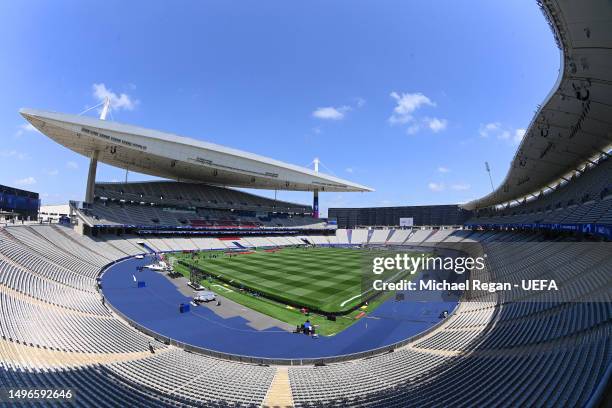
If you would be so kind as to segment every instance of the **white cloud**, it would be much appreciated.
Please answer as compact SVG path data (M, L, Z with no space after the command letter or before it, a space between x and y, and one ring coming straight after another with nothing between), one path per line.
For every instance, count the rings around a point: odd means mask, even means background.
M445 188L445 187L444 183L429 182L428 184L428 188L432 191L437 192L443 191Z
M399 93L394 91L389 95L396 101L396 105L393 111L393 115L388 119L391 124L404 124L413 121L413 113L422 106L436 106L436 104L430 100L431 99L419 92L415 93Z
M359 97L355 97L357 98L353 98L353 105L344 105L336 107L332 106L323 107L319 107L312 112L312 116L319 119L330 120L340 120L344 119L347 113L357 108L362 108L366 103L366 99ZM320 129L319 131L315 133L320 133Z
M526 129L518 128L514 129L510 127L504 126L498 122L490 122L492 123L482 124L479 129L479 133L481 137L486 138L490 136L494 136L498 139L507 141L511 143L516 144L520 143L526 132Z
M355 99L355 103L357 108L361 108L362 107L366 104L366 100L364 98L358 97L356 98Z
M420 107L427 106L435 107L437 105L430 98L419 92L415 93L401 93L394 91L389 95L395 100L396 104L391 115L388 120L391 125L407 125L406 131L408 135L413 135L424 129L428 129L433 132L437 133L446 129L448 124L446 119L426 117L422 118L415 117L415 113Z
M18 130L16 131L14 135L15 137L19 137L23 136L24 133L29 132L36 132L40 133L38 129L34 127L31 123L25 123L18 126Z
M315 134L321 134L322 131L320 127L314 127L313 129L312 127L312 132Z
M513 141L517 144L519 144L522 140L524 137L526 133L526 129L520 128L515 130Z
M450 169L444 166L439 166L437 170L439 171L437 172L443 173L447 173L451 170Z
M471 185L466 183L456 183L458 184L454 184L450 187L454 190L459 191L465 191L470 189L471 187Z
M410 135L414 135L414 134L418 133L421 127L419 124L412 124L406 129L406 133Z
M506 130L503 130L498 136L499 139L505 140L509 139L511 134L510 131Z
M349 167L344 170L348 173L353 173L354 171L354 169L350 167Z
M44 171L45 174L51 176L57 176L59 174L59 170L55 169L50 170Z
M500 129L501 125L499 122L492 122L480 126L480 128L479 133L481 137L487 137L492 133L496 132Z
M78 169L79 167L77 163L73 161L69 161L66 163L66 167L70 169Z
M17 185L31 185L36 184L36 180L34 177L30 176L25 178L16 180L15 183Z
M435 133L446 129L448 123L446 119L430 118L426 118L424 119L428 127Z
M24 153L14 150L0 150L0 157L5 158L14 158L20 160L24 160L24 159L28 158L28 154Z
M37 128L35 127L30 123L26 123L26 124L19 125L21 129L28 132L39 132Z
M430 118L425 117L419 123L416 119L412 119L409 125L406 129L407 134L412 135L417 134L421 129L426 128L430 129L433 133L437 133L446 129L448 123L446 119Z
M319 119L330 120L342 120L347 112L351 110L351 107L344 105L346 106L334 107L320 107L313 111L312 116Z
M93 95L99 102L103 102L106 98L110 98L110 105L112 109L118 111L122 109L132 111L139 103L139 101L134 99L127 94L123 93L118 94L108 89L104 83L96 84L95 82L92 86L93 90Z

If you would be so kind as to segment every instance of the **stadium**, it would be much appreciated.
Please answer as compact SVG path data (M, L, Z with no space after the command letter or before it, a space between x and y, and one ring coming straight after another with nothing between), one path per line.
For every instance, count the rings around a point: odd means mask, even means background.
M0 406L211 407L335 407L608 406L612 392L612 159L612 3L605 1L538 0L537 4L551 29L562 57L556 84L534 114L503 181L488 195L460 204L329 208L327 219L320 216L319 205L324 193L370 194L375 188L319 171L318 158L311 169L240 150L109 119L110 99L103 101L98 118L22 107L18 114L38 133L89 161L84 200L69 200L69 216L53 224L34 219L41 199L37 193L0 185L0 271ZM97 181L100 164L157 178L142 181ZM253 190L305 192L313 197L310 205L253 194ZM402 289L372 290L378 284L403 282Z

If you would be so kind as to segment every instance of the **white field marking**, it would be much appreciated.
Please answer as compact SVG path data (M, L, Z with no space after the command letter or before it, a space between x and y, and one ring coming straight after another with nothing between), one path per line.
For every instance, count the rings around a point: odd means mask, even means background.
M340 304L340 307L342 307L347 303L361 296L362 295L361 293L359 294L354 296L346 300ZM364 293L366 293L365 291Z
M217 284L214 284L210 286L218 287L225 290L227 292L232 292L232 290L221 285Z
M346 300L340 304L340 307L342 307L349 302L359 297L368 293L373 290L374 290L374 287L372 287L367 290L366 291L361 293ZM397 273L396 274L385 281L383 282L386 283L391 281L394 279L405 272L406 272L406 270L402 270Z

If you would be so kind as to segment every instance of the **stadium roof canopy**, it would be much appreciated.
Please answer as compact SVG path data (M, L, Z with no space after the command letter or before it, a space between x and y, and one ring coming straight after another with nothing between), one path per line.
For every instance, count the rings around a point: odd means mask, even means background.
M267 189L310 191L316 190L331 192L358 192L373 191L370 188L335 177L254 154L210 143L144 128L82 116L42 111L24 108L20 110L21 115L42 133L66 147L89 158L95 150L99 151L98 160L107 164L137 172L169 179L224 186Z
M510 169L501 185L491 194L463 205L467 209L479 209L522 200L554 187L563 180L567 181L576 171L580 172L586 164L594 164L597 157L608 154L612 143L612 7L609 0L590 1L587 6L578 1L540 0L539 4L548 20L561 52L561 68L556 84L533 118L511 164ZM537 65L537 61L525 62Z

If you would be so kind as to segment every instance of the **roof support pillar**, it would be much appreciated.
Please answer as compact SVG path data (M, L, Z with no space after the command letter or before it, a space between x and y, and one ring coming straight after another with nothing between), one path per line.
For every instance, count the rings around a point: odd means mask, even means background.
M313 192L313 218L318 219L319 217L319 192L316 188ZM315 157L313 161L314 165L314 171L317 175L319 172L319 165L320 161L318 157Z
M91 155L88 174L86 192L85 202L91 204L93 203L94 199L95 182L97 169L97 165L99 153L99 150L94 150Z

